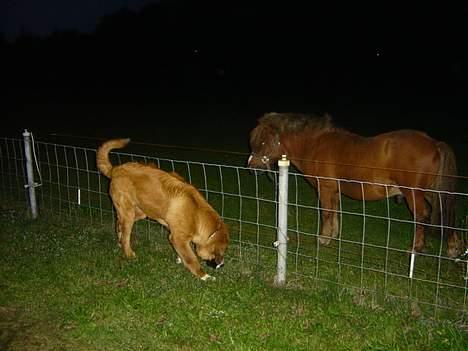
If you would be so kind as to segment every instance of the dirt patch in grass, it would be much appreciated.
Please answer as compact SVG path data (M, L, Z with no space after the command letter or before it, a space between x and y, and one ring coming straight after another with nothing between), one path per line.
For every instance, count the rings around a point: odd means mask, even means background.
M85 349L78 344L64 339L61 335L63 331L52 321L48 320L42 320L38 321L32 320L27 316L27 312L17 308L0 306L0 350L9 351L14 351L18 350L31 351L39 350L43 351L48 350L76 350Z

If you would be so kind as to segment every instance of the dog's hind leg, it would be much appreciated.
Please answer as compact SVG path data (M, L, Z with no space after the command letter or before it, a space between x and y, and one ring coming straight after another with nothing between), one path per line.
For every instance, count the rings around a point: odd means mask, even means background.
M215 279L203 271L197 257L190 246L190 242L185 240L177 239L177 235L173 235L171 232L170 239L171 243L185 267L196 276L203 280Z
M130 245L130 240L133 226L135 219L135 212L131 205L132 204L122 202L117 206L115 206L117 211L117 235L119 239L119 242L124 254L128 258L133 258L136 256Z
M139 220L144 219L147 217L146 215L140 208L136 207L135 210L135 216L134 220L135 222Z
M132 249L130 243L131 234L133 225L133 219L131 218L119 218L119 227L121 231L119 237L120 237L120 241L121 247L125 256L128 258L132 258L136 257L135 253Z
M136 207L134 208L135 212L134 223L135 223L140 220L144 219L147 217L146 215L140 208ZM137 242L138 236L138 232L136 229L135 225L134 225L132 230L131 241L131 245L135 245Z

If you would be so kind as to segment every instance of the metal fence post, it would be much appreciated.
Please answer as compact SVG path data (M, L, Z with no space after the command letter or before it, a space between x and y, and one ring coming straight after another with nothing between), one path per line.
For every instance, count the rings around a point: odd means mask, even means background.
M28 188L29 196L29 202L31 210L32 219L36 219L38 215L36 199L35 188L37 184L34 182L33 161L31 150L31 133L25 129L23 134L24 140L25 153L26 161L26 169L28 182L25 186L25 188Z
M287 236L288 198L288 173L290 162L286 157L286 155L282 155L282 157L278 162L279 169L278 196L278 217L277 240L274 244L278 251L277 254L277 274L275 278L275 285L280 286L284 285L286 281L287 246L288 237Z

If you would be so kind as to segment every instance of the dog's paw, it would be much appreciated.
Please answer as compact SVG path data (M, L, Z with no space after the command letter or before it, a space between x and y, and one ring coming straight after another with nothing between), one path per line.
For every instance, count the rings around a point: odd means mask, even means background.
M201 280L206 281L212 281L216 280L216 278L208 274L205 274L204 276L200 278Z
M177 257L176 260L176 264L181 264L182 262L181 258L179 257Z
M128 259L135 259L136 257L136 255L134 251L132 250L130 251L124 252L124 256Z

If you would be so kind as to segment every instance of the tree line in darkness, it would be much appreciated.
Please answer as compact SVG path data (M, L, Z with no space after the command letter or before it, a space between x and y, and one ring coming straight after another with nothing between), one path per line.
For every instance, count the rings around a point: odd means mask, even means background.
M212 92L221 94L258 92L286 94L344 94L348 91L360 91L364 94L373 94L380 89L386 93L399 92L418 93L430 86L443 85L460 89L466 77L466 44L460 41L459 46L452 47L449 42L459 38L448 36L458 32L461 18L453 20L449 29L439 30L436 22L422 16L416 24L412 13L405 14L400 8L374 8L367 12L352 5L312 5L286 8L282 5L252 5L247 2L165 0L148 5L137 12L125 9L100 18L94 32L58 31L44 37L25 32L11 42L0 36L0 47L4 53L4 79L11 90L72 89L149 89L163 93L178 92L192 94Z

